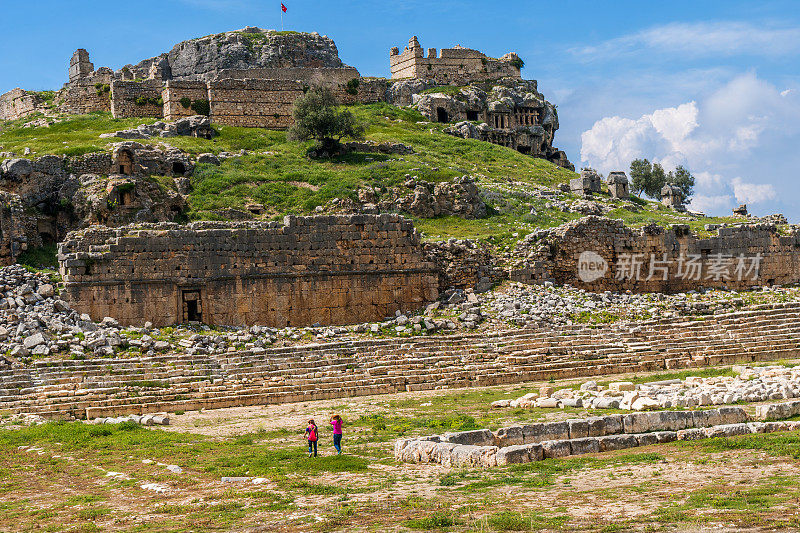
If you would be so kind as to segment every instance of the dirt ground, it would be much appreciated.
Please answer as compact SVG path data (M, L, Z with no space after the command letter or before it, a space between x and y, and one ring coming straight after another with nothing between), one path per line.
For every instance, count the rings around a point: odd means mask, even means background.
M592 414L584 410L491 410L488 405L496 398L514 397L542 386L542 382L480 389L423 391L377 396L171 414L171 425L161 428L118 428L77 423L0 430L0 531L528 531L551 530L606 531L739 531L793 530L800 526L800 434L790 433L688 443L675 443L491 469L450 469L435 465L399 464L392 457L393 440L401 436L442 432L441 424L469 423L492 428L521 421L576 417ZM320 458L306 458L302 430L310 417L321 427ZM328 419L335 412L345 418L344 455L337 457L332 447Z

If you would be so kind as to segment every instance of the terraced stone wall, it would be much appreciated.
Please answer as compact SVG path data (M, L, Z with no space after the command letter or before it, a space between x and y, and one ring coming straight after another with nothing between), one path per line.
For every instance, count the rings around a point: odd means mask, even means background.
M161 80L125 81L115 80L111 85L111 112L115 118L136 117L163 117L164 109L162 97L163 82Z
M548 280L571 285L595 292L620 291L676 293L710 287L739 290L759 286L790 284L800 282L800 233L795 229L783 235L774 225L764 224L720 228L716 236L701 239L685 225L675 225L666 229L653 225L637 230L626 227L622 221L590 216L555 229L539 239L523 241L516 252L522 259L519 268L512 272L512 280L530 283L538 283Z
M303 95L303 82L289 80L225 79L209 83L209 96L211 104L211 114L213 122L225 125L244 127L258 127L274 129L287 129L293 122L291 115L294 102Z
M197 223L186 226L167 224L122 227L118 229L92 228L70 234L59 248L60 270L65 282L64 298L77 310L99 320L108 315L125 324L141 325L148 321L160 327L194 320L217 325L263 324L275 327L320 324L342 324L379 320L400 310L411 310L436 299L438 279L434 266L424 261L419 237L410 221L395 215L355 215L349 216L287 217L284 222L227 224L217 223Z
M209 101L208 88L207 82L199 81L179 81L169 80L166 84L162 92L162 98L164 103L163 112L165 120L170 121L174 121L184 117L192 116L198 114L197 110L192 109L192 104L201 101Z

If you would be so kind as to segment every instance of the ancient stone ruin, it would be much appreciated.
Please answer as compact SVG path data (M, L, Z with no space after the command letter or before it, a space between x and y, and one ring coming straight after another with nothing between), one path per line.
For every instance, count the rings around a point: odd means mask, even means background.
M71 234L59 246L60 271L65 282L64 297L78 312L87 313L97 321L109 315L123 324L142 324L148 321L159 327L193 321L219 325L255 324L279 327L320 324L343 324L381 319L401 310L415 309L438 298L438 276L434 267L424 260L421 242L411 222L396 215L358 216L286 217L283 222L237 223L195 223L184 226L166 224L117 228L94 227Z
M428 48L425 54L416 36L413 36L402 54L397 47L390 49L390 64L392 79L407 79L430 80L439 84L452 85L465 85L478 81L494 80L502 78L521 78L520 70L522 65L520 58L514 53L509 53L498 59L490 58L478 51L459 46L442 50L438 57L436 48Z
M702 287L717 287L739 290L755 286L780 285L800 282L800 232L796 228L784 236L774 225L760 224L718 228L716 237L700 238L692 233L687 225L672 225L668 230L654 224L635 231L619 220L590 216L553 229L540 231L528 236L518 244L515 253L520 259L518 267L510 276L514 280L527 283L539 283L550 280L560 284L565 283L594 292L621 291L674 293L696 290Z
M602 180L595 170L588 168L581 169L580 177L572 179L569 184L571 192L581 196L590 196L595 193L600 193Z
M607 180L611 197L615 199L626 199L630 196L629 181L625 173L621 171L617 171L609 173Z
M217 124L282 129L292 124L291 112L294 101L311 85L322 85L330 88L342 103L384 101L387 81L362 78L357 70L342 63L332 39L313 33L280 32L249 27L242 30L213 35L179 43L170 52L115 71L106 67L95 68L86 49L79 49L74 53L69 65L69 80L54 98L61 113L82 114L109 110L115 118L138 117L156 117L171 121L194 115L209 115ZM0 119L14 120L41 109L36 95L17 89L0 97Z
M679 187L670 184L666 184L661 190L660 195L662 204L678 211L685 211L684 198L683 193Z

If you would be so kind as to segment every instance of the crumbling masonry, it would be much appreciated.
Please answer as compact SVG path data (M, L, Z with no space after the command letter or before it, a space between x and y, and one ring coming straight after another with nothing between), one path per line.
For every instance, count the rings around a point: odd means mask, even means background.
M438 275L434 266L424 260L421 242L411 222L397 215L357 215L349 216L286 217L283 223L272 222L229 224L223 223L163 224L112 229L96 227L70 234L59 246L60 270L65 283L64 297L75 309L99 321L108 315L127 325L141 325L148 321L159 327L192 321L216 325L265 325L274 327L342 324L380 320L400 310L410 311L438 298Z

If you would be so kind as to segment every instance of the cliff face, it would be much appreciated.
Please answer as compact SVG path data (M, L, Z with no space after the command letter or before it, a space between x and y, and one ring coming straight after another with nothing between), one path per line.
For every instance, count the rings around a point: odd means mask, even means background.
M222 71L231 70L300 67L344 67L333 39L314 33L282 32L249 27L242 30L212 35L178 43L168 54L145 60L130 68L139 77L145 77L155 62L162 68L164 79L187 80L207 80L217 77Z

